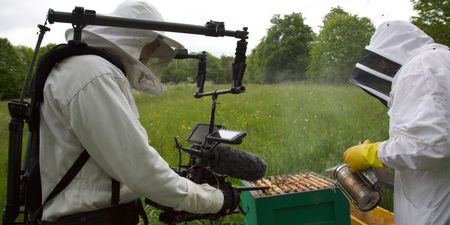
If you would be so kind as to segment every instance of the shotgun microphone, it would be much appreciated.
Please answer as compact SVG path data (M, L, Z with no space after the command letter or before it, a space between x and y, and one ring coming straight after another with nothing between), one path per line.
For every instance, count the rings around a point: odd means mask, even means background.
M240 150L232 148L229 146L220 145L212 150L212 154L208 161L207 166L211 171L218 174L225 175L236 178L249 181L254 181L262 178L266 172L267 166L266 162L260 157L254 154L250 153Z

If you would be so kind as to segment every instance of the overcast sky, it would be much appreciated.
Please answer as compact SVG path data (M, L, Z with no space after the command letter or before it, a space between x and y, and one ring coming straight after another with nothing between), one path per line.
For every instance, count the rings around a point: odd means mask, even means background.
M261 0L257 1L233 0L163 0L153 1L149 0L160 12L166 21L180 23L191 24L203 26L207 21L211 20L224 22L226 30L242 30L243 26L249 28L248 52L258 44L261 38L266 35L266 31L270 26L270 20L274 14L285 15L300 11L305 19L305 23L313 28L314 32L319 33L322 20L332 7L340 6L346 11L354 15L369 17L376 26L387 20L409 20L411 16L416 15L409 0L279 0L271 1ZM109 14L121 0L0 0L0 37L7 38L14 45L24 45L34 48L37 38L37 24L42 24L45 20L48 9L51 8L56 11L71 12L75 6L81 6L85 8L94 10L99 14ZM224 55L234 55L236 39L231 37L208 37L195 35L166 32L166 35L178 40L190 51L207 51L217 56ZM69 28L70 24L50 24L51 31L46 34L42 44L64 42L64 31Z

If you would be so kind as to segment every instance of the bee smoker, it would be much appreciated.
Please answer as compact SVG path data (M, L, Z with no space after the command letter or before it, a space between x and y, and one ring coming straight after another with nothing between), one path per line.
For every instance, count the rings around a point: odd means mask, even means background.
M373 168L369 168L365 170L355 173L350 170L346 164L342 164L340 165L326 170L335 180L340 189L342 190L345 195L359 210L363 211L367 211L371 210L377 206L381 199L380 188L383 187L391 188L391 181L386 182L386 180L380 180L378 176L380 173ZM388 171L390 176L394 177L392 171Z

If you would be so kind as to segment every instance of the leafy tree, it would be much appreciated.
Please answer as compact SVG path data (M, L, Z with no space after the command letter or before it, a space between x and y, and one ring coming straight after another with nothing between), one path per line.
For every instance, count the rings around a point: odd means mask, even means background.
M24 80L24 76L22 66L23 68L23 63L22 63L18 53L12 44L8 40L4 38L0 38L0 99L2 100L14 98L18 98L20 96L21 86Z
M412 17L412 22L421 29L433 38L436 42L450 46L450 0L411 0L414 8L418 13L418 17Z
M24 46L16 46L15 48L17 52L18 56L24 65L25 68L27 68L29 63L30 63L33 53L33 50L31 48Z
M18 55L19 60L21 65L17 68L19 77L20 76L23 77L23 82L20 83L20 89L22 89L24 84L25 79L27 74L29 65L33 54L33 50L31 48L24 46L16 46L15 49Z
M266 63L264 57L260 56L262 51L262 47L263 45L261 43L252 49L251 53L247 58L247 66L246 71L244 75L244 79L247 81L252 82L263 82L263 80L264 68L260 66Z
M282 17L279 15L274 15L271 20L272 25L268 30L267 34L256 47L252 51L248 59L248 80L255 82L264 82L271 83L284 81L301 80L306 78L305 73L309 60L309 46L315 36L310 26L304 24L304 19L301 13L293 13Z
M341 8L337 7L331 9L329 13L324 17L323 23L324 25L316 39L315 43L311 47L311 61L307 73L308 78L312 80L336 83L342 83L347 81L348 76L361 54L364 48L368 43L375 29L371 21L365 17L360 18L354 15L350 15Z
M5 100L19 97L27 74L28 68L33 52L31 48L24 46L13 46L8 40L4 38L0 38L0 99ZM47 46L41 47L38 56L37 63L43 54L55 46L55 44L48 44Z

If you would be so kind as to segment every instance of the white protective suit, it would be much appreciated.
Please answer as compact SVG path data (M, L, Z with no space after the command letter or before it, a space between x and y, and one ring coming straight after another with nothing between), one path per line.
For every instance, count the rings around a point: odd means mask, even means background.
M127 203L140 196L144 196L162 205L194 213L215 213L221 209L223 202L223 195L221 191L208 185L199 185L177 175L152 147L148 143L147 133L138 120L139 115L130 88L130 83L137 89L153 94L160 94L162 90L159 80L138 60L143 45L152 42L158 34L164 43L156 52L162 56L164 51L178 44L159 33L149 31L118 28L88 27L83 32L82 39L90 45L103 48L118 57L125 65L128 78L116 67L104 59L93 55L75 56L66 59L54 67L47 80L44 90L44 101L41 107L40 140L40 159L43 197L46 197L85 148L91 157L70 184L44 207L43 220L51 221L66 215L110 207L111 195L111 177L121 182L120 203ZM135 18L163 20L153 7L141 2L129 1L119 6L112 15ZM67 32L68 39L72 37L72 30ZM167 52L167 60L173 53Z
M388 167L395 169L394 204L395 221L397 225L450 225L450 52L447 46L437 44L426 34L410 23L399 21L385 22L376 30L367 49L402 65L392 81L392 88L388 103L390 107L388 113L390 117L389 139L381 143L379 147L379 159Z

